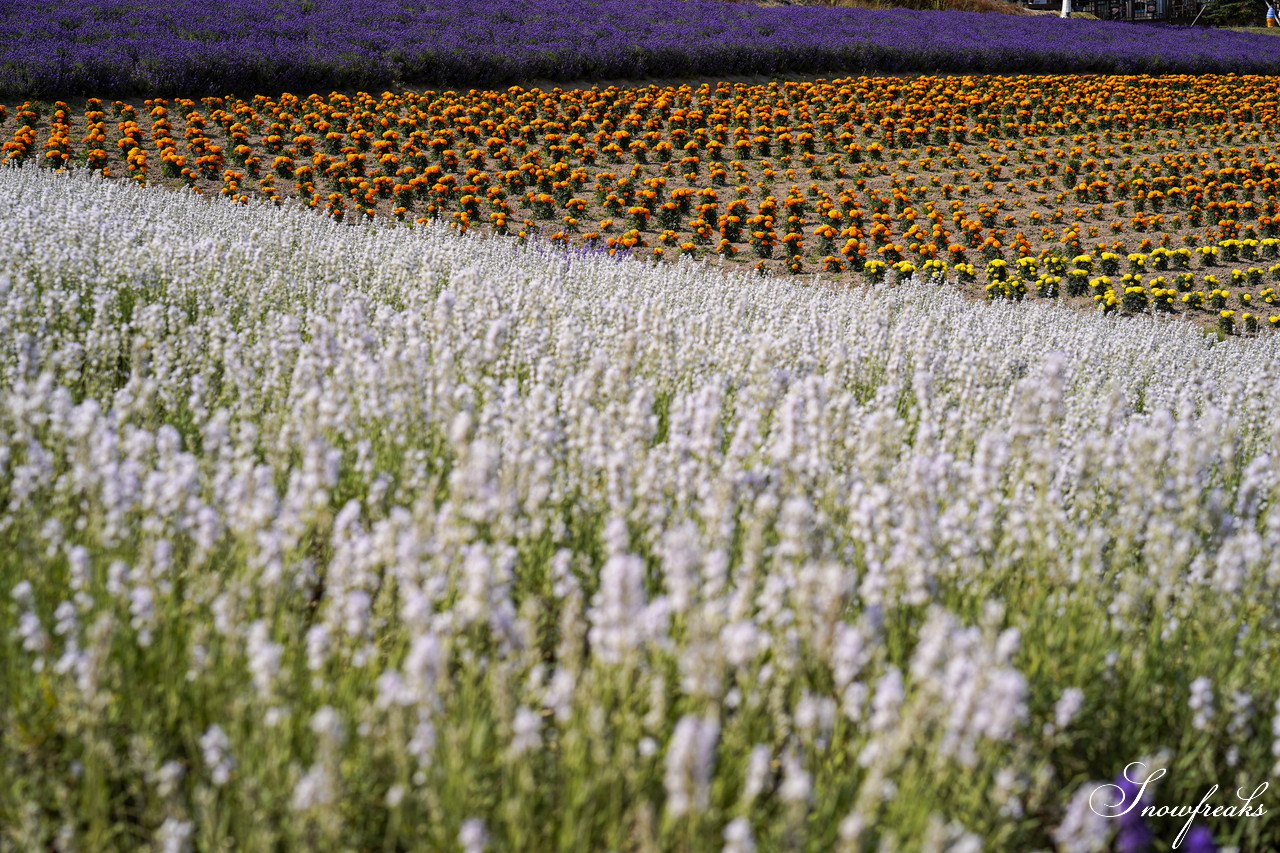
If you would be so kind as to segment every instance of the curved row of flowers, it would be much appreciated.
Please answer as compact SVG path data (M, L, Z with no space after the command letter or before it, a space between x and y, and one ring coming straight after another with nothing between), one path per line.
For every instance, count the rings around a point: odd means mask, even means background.
M570 80L859 71L951 73L1278 73L1280 64L1269 36L1200 27L1132 26L1127 23L895 9L776 7L702 0L524 0L518 9L488 0L229 0L215 4L186 0L48 0L38 6L19 3L0 5L0 97L165 96L293 89L405 86L495 86L523 80Z
M279 202L292 197L339 220L387 215L408 222L444 221L461 232L479 228L524 239L536 232L553 242L594 244L611 253L706 257L777 271L878 275L895 265L900 276L945 273L999 298L1096 296L1104 310L1213 311L1226 329L1272 322L1264 286L1278 280L1280 162L1273 156L1277 110L1271 77L858 78L790 84L424 93L148 100L140 104L87 100L83 109L27 102L0 113L6 161L83 166L130 179Z

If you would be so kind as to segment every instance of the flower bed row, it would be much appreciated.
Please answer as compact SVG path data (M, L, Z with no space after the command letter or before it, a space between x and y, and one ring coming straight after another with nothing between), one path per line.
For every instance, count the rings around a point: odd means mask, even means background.
M559 80L832 71L1205 73L1272 73L1280 70L1280 54L1271 38L1246 33L1042 17L993 16L976 13L798 7L774 8L700 0L526 0L517 8L487 0L241 0L215 4L183 0L106 0L99 4L56 0L41 4L6 4L0 8L0 96L223 94L229 91L398 86L411 82L471 86L534 79Z
M890 267L956 277L990 297L1020 298L1025 293L1096 300L1106 309L1139 303L1118 279L1111 295L1069 276L1070 259L1086 256L1102 276L1156 274L1142 287L1177 291L1176 311L1208 311L1219 287L1248 292L1213 311L1257 309L1262 281L1272 281L1280 230L1280 164L1273 155L1278 102L1265 95L1272 78L1190 77L859 78L787 84L452 92L192 99L36 104L0 108L3 156L11 163L38 161L55 168L77 164L133 180L282 203L290 199L344 221L384 216L414 223L441 221L456 229L595 246L615 254L700 257L724 264L753 264L761 271L880 276ZM1013 290L987 264L1029 264L1061 284L1016 275ZM1148 293L1146 308L1170 307L1160 294Z

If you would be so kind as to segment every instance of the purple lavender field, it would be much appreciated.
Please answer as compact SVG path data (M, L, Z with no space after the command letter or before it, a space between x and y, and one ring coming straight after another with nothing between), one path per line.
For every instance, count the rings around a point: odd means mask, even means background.
M105 0L99 4L58 0L39 2L0 3L0 96L159 95L405 85L486 86L522 80L824 72L943 72L1280 73L1280 41L1261 36L1214 30L974 13L814 8L766 8L698 0L527 0L519 5L482 0L244 0L216 3L186 0Z

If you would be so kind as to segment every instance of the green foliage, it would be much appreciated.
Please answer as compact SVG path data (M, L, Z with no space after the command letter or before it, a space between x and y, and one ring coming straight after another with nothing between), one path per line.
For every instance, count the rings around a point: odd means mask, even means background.
M1254 27L1264 27L1267 8L1264 0L1212 0L1200 17L1200 22L1221 26Z

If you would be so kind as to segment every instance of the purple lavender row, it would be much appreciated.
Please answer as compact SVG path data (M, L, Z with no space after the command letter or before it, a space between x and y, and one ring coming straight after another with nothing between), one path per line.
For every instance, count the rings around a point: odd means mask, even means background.
M173 95L363 87L430 86L489 86L534 79L563 80L809 72L937 72L1280 73L1280 38L1196 28L967 13L797 7L769 8L704 0L425 0L105 0L91 4L78 0L0 3L0 97Z

